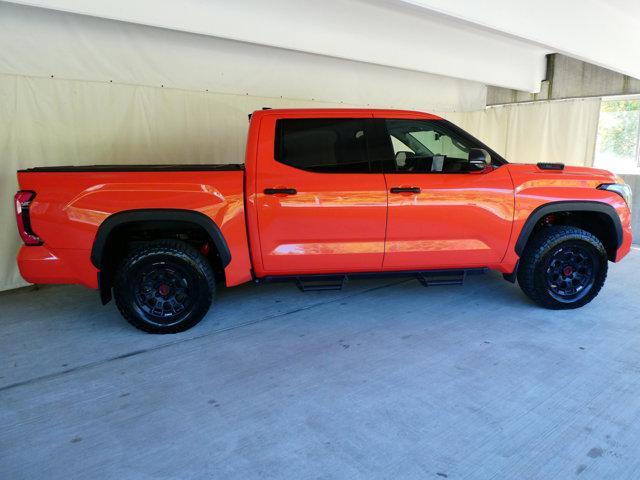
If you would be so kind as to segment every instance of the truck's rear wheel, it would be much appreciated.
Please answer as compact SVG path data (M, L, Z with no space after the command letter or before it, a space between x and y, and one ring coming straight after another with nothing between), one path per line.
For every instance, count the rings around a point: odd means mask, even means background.
M552 309L566 309L577 308L588 303L598 294L606 279L608 258L604 247L598 238L585 230L568 226L544 227L527 246L520 261L517 277L519 285L527 296L544 307Z
M215 290L215 276L210 264L198 251L186 243L173 240L160 240L148 243L134 251L124 259L117 271L114 286L114 295L117 306L124 318L135 327L150 333L177 333L188 329L197 324L207 312L211 304Z

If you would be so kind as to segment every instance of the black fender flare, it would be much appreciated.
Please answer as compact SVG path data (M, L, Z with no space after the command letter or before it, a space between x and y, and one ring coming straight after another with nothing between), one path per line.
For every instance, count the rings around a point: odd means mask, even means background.
M606 203L597 201L559 201L544 204L536 208L529 216L520 232L519 236L515 245L515 252L521 256L532 232L536 224L545 216L553 213L562 212L593 212L607 215L611 220L614 227L614 231L618 249L621 246L623 238L623 231L620 218L615 209L610 205Z
M220 229L212 219L202 213L190 210L174 209L138 209L118 212L107 217L100 225L95 237L91 252L91 262L98 270L102 270L104 260L103 256L109 236L115 229L126 224L147 221L175 221L193 223L203 228L210 237L218 251L223 267L227 266L231 260L231 254L226 241Z

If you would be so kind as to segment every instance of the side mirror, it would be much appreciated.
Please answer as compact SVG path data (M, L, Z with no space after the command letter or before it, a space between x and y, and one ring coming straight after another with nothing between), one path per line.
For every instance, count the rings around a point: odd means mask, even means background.
M397 166L401 166L401 167L405 166L406 162L407 159L414 155L413 152L401 151L400 151L395 154L395 161Z
M473 148L469 150L469 164L473 167L478 170L483 170L491 165L491 159L490 154L486 150L478 148Z

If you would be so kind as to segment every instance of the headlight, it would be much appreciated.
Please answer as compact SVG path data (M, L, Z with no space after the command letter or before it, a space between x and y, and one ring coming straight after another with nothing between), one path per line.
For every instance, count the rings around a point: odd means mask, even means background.
M615 183L613 184L602 184L597 187L599 189L614 192L621 196L625 200L630 210L632 205L632 190L630 186L626 184L622 183Z

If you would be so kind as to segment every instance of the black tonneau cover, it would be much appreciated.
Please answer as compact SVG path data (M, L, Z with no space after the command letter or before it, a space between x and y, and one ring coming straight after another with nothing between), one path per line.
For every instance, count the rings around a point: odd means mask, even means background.
M168 171L233 171L244 170L244 164L174 164L172 165L99 165L77 166L64 166L36 167L20 170L18 172L65 172L69 173L80 172L149 172L159 171L161 172Z

